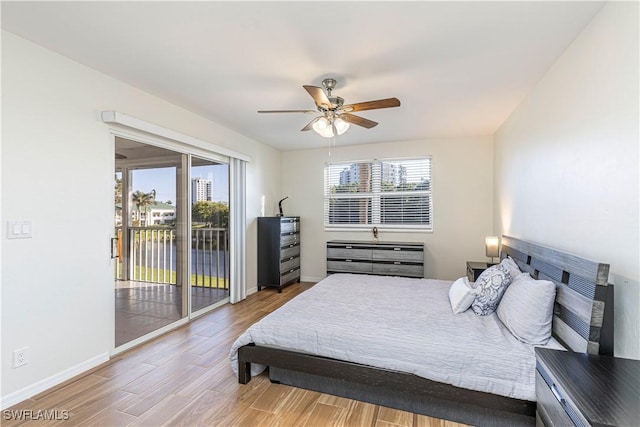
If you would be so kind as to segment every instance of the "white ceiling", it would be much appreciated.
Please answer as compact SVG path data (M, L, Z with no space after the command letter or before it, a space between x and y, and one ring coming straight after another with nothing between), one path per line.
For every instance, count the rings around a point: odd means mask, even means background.
M381 123L370 130L354 126L337 141L344 145L438 137L492 135L602 6L603 2L242 2L2 2L2 28L183 107L252 138L284 150L326 146L327 140L312 132L299 132L314 116L302 114L256 114L260 109L314 109L313 101L302 87L303 83L320 86L322 78L333 77L339 81L334 93L350 103L397 96L403 104L398 108L359 112L361 116Z

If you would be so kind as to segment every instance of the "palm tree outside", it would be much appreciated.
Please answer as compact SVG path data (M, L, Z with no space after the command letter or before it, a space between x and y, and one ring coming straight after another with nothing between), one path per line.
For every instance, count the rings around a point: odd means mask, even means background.
M132 198L132 202L136 205L137 211L137 220L139 226L147 226L149 221L147 213L147 207L155 203L155 199L156 191L152 190L149 194L138 190L133 193ZM144 208L144 224L141 223L141 213Z

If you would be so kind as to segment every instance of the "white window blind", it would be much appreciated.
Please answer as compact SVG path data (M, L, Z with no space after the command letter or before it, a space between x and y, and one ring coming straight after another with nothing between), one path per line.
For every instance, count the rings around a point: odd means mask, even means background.
M325 228L368 228L374 226L389 229L393 228L432 229L431 157L425 158L401 159L385 159L359 162L329 163L325 165Z

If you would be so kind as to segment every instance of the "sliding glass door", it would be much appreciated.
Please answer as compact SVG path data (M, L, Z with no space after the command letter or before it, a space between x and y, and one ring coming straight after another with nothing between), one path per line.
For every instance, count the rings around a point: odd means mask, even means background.
M191 313L198 312L219 302L228 300L229 296L229 169L228 164L192 157L192 161L190 177L191 187L191 234L192 238L191 253Z
M189 155L116 137L115 206L115 237L113 248L115 264L115 347L138 343L157 331L185 318L197 315L229 300L229 169L226 163L193 157Z

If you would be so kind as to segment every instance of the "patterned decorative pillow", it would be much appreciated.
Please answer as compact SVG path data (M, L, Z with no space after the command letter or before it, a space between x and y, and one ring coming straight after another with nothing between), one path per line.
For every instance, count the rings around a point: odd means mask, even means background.
M522 272L516 262L509 255L500 262L500 265L504 266L506 268L510 275L512 281L514 281Z
M475 314L483 316L495 312L504 292L511 282L510 274L504 266L497 264L483 271L474 284L474 288L477 294L471 306Z

